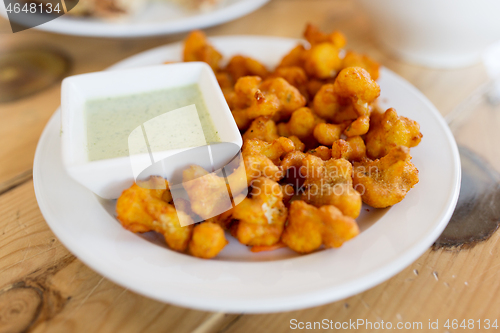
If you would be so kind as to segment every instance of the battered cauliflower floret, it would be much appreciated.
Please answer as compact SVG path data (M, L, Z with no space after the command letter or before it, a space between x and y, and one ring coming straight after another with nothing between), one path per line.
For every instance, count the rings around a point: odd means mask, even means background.
M252 120L262 116L272 117L280 108L280 102L275 95L266 95L260 88L262 80L259 76L247 76L239 79L234 86L234 92L229 98L228 104L232 109L232 113L238 127L241 130L247 129Z
M248 155L243 156L248 185L255 179L259 177L265 177L275 181L278 181L283 178L283 173L281 169L268 158L261 154L252 154Z
M299 139L308 141L312 138L313 132L316 125L325 121L315 115L310 109L306 107L302 107L293 112L290 119L288 123L278 123L278 132L281 136L285 136L287 137L293 135L299 138Z
M419 182L418 175L418 171L415 166L411 163L411 158L409 148L403 146L399 146L394 148L385 156L380 159L373 161L367 159L361 162L354 163L353 181L357 190L361 192L363 201L367 204L375 208L385 208L396 204L403 200L410 189Z
M219 64L223 56L207 41L206 36L202 31L197 30L192 32L191 32L184 42L184 47L183 58L184 62L201 61L206 63L211 66L215 73L219 68Z
M307 87L308 83L308 78L303 68L296 66L291 66L287 67L278 67L268 78L277 78L279 77L284 79L293 86L298 89L301 94L308 99L308 91Z
M304 37L311 45L315 45L321 43L327 42L332 44L336 47L340 49L344 47L346 43L346 38L342 33L338 31L334 31L329 34L324 33L319 30L317 26L308 23L304 32Z
M154 177L156 182L163 182L162 186L144 187L134 184L130 188L125 190L118 199L116 208L117 218L125 229L129 230L135 233L142 233L152 231L158 232L163 235L167 244L171 249L182 252L186 250L192 231L192 225L188 225L184 227L180 226L179 216L189 224L193 222L190 216L180 209L176 209L175 206L163 200L163 197L171 198L170 194L165 196L168 191L168 184L162 177Z
M228 187L224 178L214 173L210 173L200 166L196 165L191 165L183 171L183 180L182 184L189 197L192 211L204 219L207 219L218 215L222 212L229 210L232 206L229 196ZM242 182L243 186L247 184L243 178ZM232 188L231 190L237 190Z
M234 90L234 82L235 82L229 73L221 71L220 71L216 73L215 74L215 75L219 85L223 91L226 89Z
M366 158L366 149L365 144L363 140L360 136L354 136L356 137L351 137L346 140L341 139L336 141L332 144L331 154L333 158L343 158L351 162L356 161L360 161Z
M296 150L303 152L305 149L305 144L296 136L294 135L292 135L288 137L293 143L295 147L295 151Z
M344 132L344 134L348 137L360 136L365 134L368 132L370 124L370 117L368 116L361 116L354 121L348 126Z
M331 119L331 122L336 124L345 123L343 122L351 123L360 118L359 117L359 116L352 104L342 105L339 111L335 113Z
M369 115L370 112L369 105L377 99L380 94L380 86L372 79L367 71L359 67L349 67L342 70L337 77L334 84L334 90L340 97L350 99L353 106L360 116Z
M233 209L233 218L238 221L232 226L232 233L242 244L254 246L266 246L273 245L279 242L287 216L287 210L283 202L283 194L281 186L277 183L265 177L256 178L252 183L251 197L245 199Z
M299 90L282 78L278 77L279 78L271 78L264 81L260 87L266 96L274 96L279 102L279 110L273 115L273 120L278 121L282 121L288 119L294 111L306 105L306 99L299 91Z
M335 80L335 78L322 79L312 78L308 81L307 86L307 91L309 99L309 100L313 101L313 100L316 95L324 85L329 84L333 84Z
M300 151L294 151L286 154L282 160L280 164L281 170L285 171L293 167L299 168L302 166L302 162L305 157L306 157L306 153L304 153Z
M303 56L306 50L304 46L305 45L299 44L293 48L290 52L283 57L279 65L278 64L278 68L285 67L303 67L304 60L303 62Z
M255 179L261 177L265 177L275 181L279 180L283 177L283 173L279 165L282 157L287 153L295 150L295 147L292 141L287 138L281 137L270 143L256 139L245 140L242 149L242 155L246 172L248 186Z
M383 114L374 114L371 122L370 129L366 135L365 139L368 157L372 159L380 158L388 154L390 150L397 146L404 146L409 148L417 146L420 142L423 135L420 132L420 126L417 122L405 117L398 115L395 109L390 108Z
M307 153L321 158L324 161L326 161L332 158L332 154L331 149L325 146L319 146L307 152Z
M362 203L360 194L353 188L352 177L352 166L350 162L344 159L331 159L325 162L319 157L308 154L302 161L301 173L306 179L301 198L308 203L318 207L325 205L333 205L340 209L343 214L356 219L360 213Z
M314 129L314 137L321 145L331 146L335 141L339 140L341 135L348 125L347 123L340 124L336 124L320 123Z
M309 76L321 79L333 78L342 67L342 60L340 59L339 52L341 48L343 48L346 42L344 35L339 32L335 31L329 34L326 34L322 32L316 27L310 24L308 24L304 33L304 36L312 46L302 54L304 64L302 65Z
M295 251L299 253L310 253L324 245L326 248L339 247L345 242L353 238L359 234L359 229L356 221L352 218L344 215L334 206L328 205L317 208L301 200L291 202L288 222L282 236L282 242Z
M258 76L264 79L269 75L269 72L265 66L258 61L252 58L240 55L235 55L237 56L232 57L224 70L232 76L233 80L237 80L242 77L247 76Z
M293 143L289 138L281 137L269 143L261 140L256 139L246 140L242 148L242 152L243 156L252 155L263 155L270 159L274 164L279 165L282 157L287 153L295 150L295 147Z
M317 208L308 204L301 200L291 202L288 222L281 238L282 242L288 246L291 249L299 253L309 253L321 247L323 243L323 225Z
M350 67L342 70L336 78L334 83L324 85L316 95L313 102L314 110L318 116L332 121L338 113L342 111L342 106L351 105L359 116L368 116L371 111L370 106L380 94L380 88L376 82L371 79L367 71L359 67Z
M233 109L234 107L233 103L236 102L236 95L234 89L234 81L230 75L226 72L215 72L216 78L230 109Z
M192 165L183 170L183 186L189 198L189 202L191 210L202 218L207 222L215 223L225 229L228 229L232 219L233 207L243 201L247 193L248 183L246 170L243 159L240 159L238 164L225 166L225 173L210 173L203 168L197 165Z
M310 49L305 51L303 56L304 58L304 69L309 76L321 79L331 78L335 76L342 67L342 61L339 56L339 48L328 42L313 45Z
M228 243L225 237L224 231L220 225L209 222L204 222L195 226L192 233L192 237L189 243L189 251L193 256L205 259L210 259L216 257Z
M301 188L304 184L306 172L304 170L304 175L302 174L303 168L303 161L307 155L312 155L320 158L324 161L330 160L331 156L331 152L329 148L324 146L320 146L316 148L311 150L306 153L299 151L294 151L286 154L281 162L280 167L283 172L284 179L286 183L293 184L297 188Z
M320 216L323 218L324 229L323 238L323 244L328 248L337 248L342 246L347 241L359 235L359 228L356 222L353 218L343 215L339 209L331 205L319 207Z
M251 125L242 136L244 141L251 139L257 139L268 142L272 142L274 140L279 138L278 132L276 124L273 120L268 117L259 117L252 121Z
M320 117L327 120L333 120L333 117L341 110L342 106L341 102L343 102L342 100L335 91L334 84L321 84L319 91L315 95L313 102L313 109L316 114Z
M280 165L283 175L282 183L292 185L296 189L302 189L305 181L305 177L301 173L302 164L302 160L306 157L306 154L300 151L294 151L286 154L282 161Z
M379 78L379 74L380 64L375 61L369 57L365 55L359 54L353 51L347 51L342 61L342 68L353 67L360 67L366 70L370 75L373 80L377 80Z
M306 101L297 89L281 78L269 79L263 82L260 77L254 76L247 76L239 79L235 85L233 97L229 97L230 101L229 104L233 107L232 114L240 130L246 129L250 124L252 120L262 116L272 117L276 121L289 117L293 111L305 105Z

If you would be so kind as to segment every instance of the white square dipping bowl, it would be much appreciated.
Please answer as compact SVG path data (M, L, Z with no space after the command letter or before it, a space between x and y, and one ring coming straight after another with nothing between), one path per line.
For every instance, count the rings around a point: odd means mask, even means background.
M162 176L168 179L173 176L176 168L193 164L198 164L208 169L220 168L234 157L236 152L232 149L219 149L216 160L196 162L202 148L193 150L193 156L184 161L177 161L172 155L192 149L192 147L136 155L92 161L88 157L85 105L87 101L104 98L125 96L197 84L200 90L211 118L221 142L234 144L230 147L242 148L242 138L213 72L207 64L200 62L191 62L94 73L73 76L65 79L62 84L62 157L64 166L71 177L103 199L117 199L122 191L132 185L138 175L145 176L145 171L158 176L158 168L151 166L166 158L175 165L173 169L171 164L165 168ZM182 154L184 159L188 155Z

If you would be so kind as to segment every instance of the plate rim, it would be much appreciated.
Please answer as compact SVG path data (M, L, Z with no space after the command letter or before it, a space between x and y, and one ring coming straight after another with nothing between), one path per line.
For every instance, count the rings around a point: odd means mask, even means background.
M229 308L223 308L214 304L213 299L197 298L167 299L127 284L125 280L115 276L110 276L98 265L89 260L79 253L78 258L88 266L103 276L120 285L141 294L159 301L196 309L208 311L222 311L232 313L242 312L253 313L264 313L288 311L321 305L345 298L364 291L390 278L404 269L424 253L444 229L452 215L458 199L461 174L460 159L456 142L443 117L431 102L416 88L403 78L386 68L382 68L382 73L391 76L423 102L441 126L452 149L453 161L455 167L453 171L454 188L450 189L451 194L447 201L447 208L442 211L439 221L423 240L419 240L415 245L400 253L389 263L345 285L343 290L339 292L337 286L300 296L282 297L272 302L259 304L253 302L251 306L243 301L236 302ZM55 235L59 237L54 228L53 223L49 222L52 218L49 211L44 205L45 200L42 196L39 181L40 169L36 166L40 164L41 154L41 145L49 134L49 129L59 113L59 108L51 117L42 134L36 149L33 175L35 194L42 214ZM259 39L296 41L296 39L290 38L263 36L243 36L233 35L210 38L214 42L223 39ZM165 48L170 48L178 47L180 43L172 43L148 50L127 58L113 65L110 69L116 68L133 58L156 52ZM61 243L73 253L79 252L75 245L60 239ZM335 297L331 297L330 292L335 289ZM362 280L362 288L358 287ZM256 263L244 263L247 265Z

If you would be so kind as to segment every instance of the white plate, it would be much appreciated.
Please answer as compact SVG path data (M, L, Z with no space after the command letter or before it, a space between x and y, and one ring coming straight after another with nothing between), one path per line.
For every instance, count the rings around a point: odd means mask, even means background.
M82 261L99 273L113 281L140 294L162 301L202 310L246 313L284 311L320 305L347 297L365 290L391 277L416 260L438 237L451 217L458 198L461 171L458 150L452 134L436 108L416 89L391 71L383 68L379 82L382 89L381 103L383 107L393 106L402 114L418 121L424 136L421 145L412 149L413 161L420 171L420 181L403 202L389 209L364 211L358 220L362 230L360 235L339 249L326 250L307 255L299 256L286 249L265 253L253 253L233 239L216 260L202 260L168 250L153 235L142 237L123 229L113 216L113 203L99 201L95 195L69 178L62 166L60 143L60 112L56 111L42 134L36 153L34 167L34 187L39 206L50 227L63 244ZM232 36L211 39L215 46L226 56L241 53L252 56L269 65L275 64L297 41L289 39L264 37ZM112 68L120 68L151 65L180 59L181 45L175 44L158 48L138 55L121 62Z
M82 36L105 37L112 37L119 38L164 35L178 33L196 29L206 28L234 20L255 11L270 0L226 0L223 4L211 11L205 12L187 10L175 4L154 2L147 5L144 10L122 21L115 22L98 19L63 16L36 27L36 29L62 34ZM5 6L0 5L0 14L6 18Z

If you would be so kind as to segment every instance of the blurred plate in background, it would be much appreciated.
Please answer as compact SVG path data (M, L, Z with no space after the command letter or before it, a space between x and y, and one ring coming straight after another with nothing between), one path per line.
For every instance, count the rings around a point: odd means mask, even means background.
M205 28L234 20L255 11L270 0L228 0L214 10L205 12L185 9L175 4L165 3L150 3L143 11L123 21L110 21L85 17L81 18L64 16L36 27L36 29L62 34L82 36L123 38L174 34L191 30ZM0 13L3 17L7 17L4 6L0 6Z

